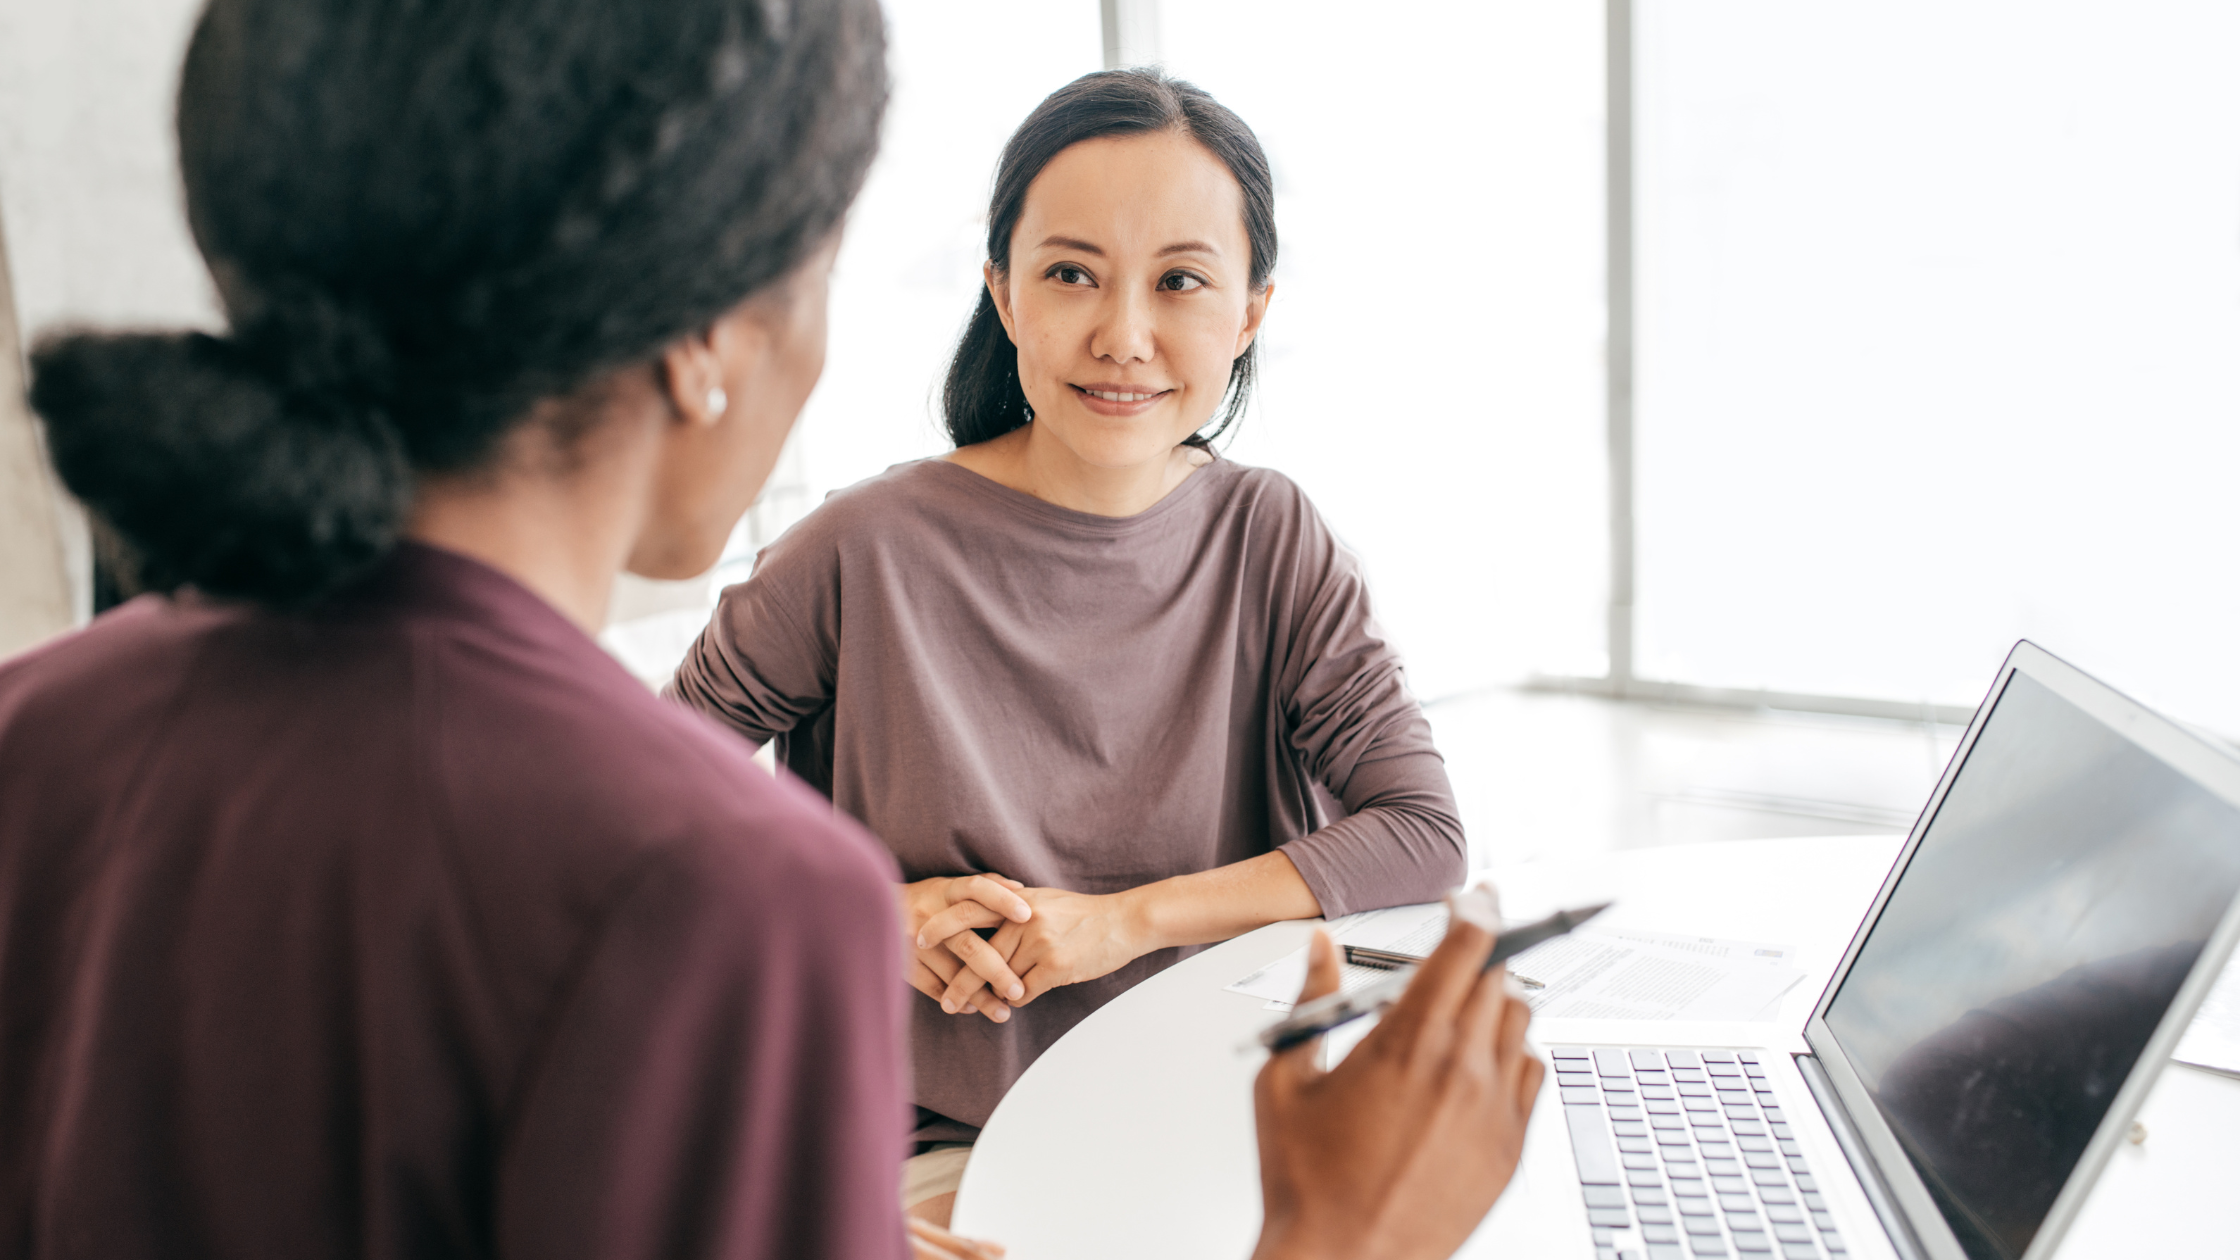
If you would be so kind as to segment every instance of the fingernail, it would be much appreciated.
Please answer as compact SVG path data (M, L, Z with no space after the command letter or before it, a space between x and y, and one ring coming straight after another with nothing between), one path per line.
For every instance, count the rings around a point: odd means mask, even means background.
M926 939L925 935L921 933L916 939L916 948L923 949L930 948L931 943Z
M1017 1000L1024 995L1023 984L1014 983L1007 991L1007 996L1013 1000Z
M941 1004L945 1013L953 1014L956 1013L956 1009L948 998L943 998Z

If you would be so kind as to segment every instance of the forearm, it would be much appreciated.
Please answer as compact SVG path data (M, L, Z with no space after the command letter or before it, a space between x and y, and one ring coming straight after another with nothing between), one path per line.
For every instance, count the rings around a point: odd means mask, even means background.
M1307 880L1327 916L1335 917L1363 910L1435 900L1463 880L1466 872L1466 845L1441 760L1430 752L1362 762L1354 768L1342 796L1349 815L1284 846L1283 851Z
M1272 852L1208 871L1173 877L1119 894L1127 904L1127 916L1147 952L1157 949L1222 941L1273 922L1316 917L1323 912L1318 900L1291 860L1281 852Z

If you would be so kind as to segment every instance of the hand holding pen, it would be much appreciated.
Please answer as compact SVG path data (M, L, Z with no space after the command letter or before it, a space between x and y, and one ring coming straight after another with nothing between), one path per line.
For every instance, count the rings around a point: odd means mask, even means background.
M1259 1042L1271 1050L1283 1050L1362 1017L1381 1012L1400 999L1415 971L1412 959L1392 977L1351 993L1333 993L1295 1007L1292 1015L1261 1032ZM1559 912L1541 920L1502 929L1500 938L1482 966L1489 973L1513 956L1574 929L1607 909L1611 903L1605 903ZM1497 904L1489 890L1480 887L1456 893L1450 899L1450 933L1454 922L1467 918L1475 925L1489 930L1499 923Z
M1447 934L1373 1031L1332 1071L1317 1068L1312 1041L1270 1055L1256 1082L1255 1099L1266 1218L1256 1260L1311 1256L1373 1254L1399 1260L1450 1256L1475 1227L1512 1177L1544 1068L1523 1046L1530 1008L1506 992L1501 973L1485 965L1495 944L1490 897L1457 906ZM1318 930L1310 942L1308 979L1299 997L1302 1009L1338 990L1341 973L1335 946Z

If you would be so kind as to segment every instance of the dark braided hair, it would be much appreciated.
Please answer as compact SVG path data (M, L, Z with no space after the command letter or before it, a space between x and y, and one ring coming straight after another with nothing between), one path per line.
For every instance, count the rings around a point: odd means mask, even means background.
M871 162L887 90L882 20L875 0L211 0L188 47L177 110L188 220L216 281L231 333L70 334L46 339L34 353L32 394L61 476L133 562L137 584L300 605L363 573L396 543L419 475L480 465L539 399L566 396L602 374L649 358L796 267L840 222Z
M1007 143L999 162L988 212L987 256L999 276L1008 272L1010 244L1031 183L1058 154L1077 143L1102 137L1178 130L1190 135L1224 163L1240 186L1250 253L1249 282L1256 293L1269 282L1277 257L1273 183L1268 160L1254 133L1237 115L1200 88L1153 68L1092 72L1051 94L1027 117ZM958 448L989 440L1024 426L1032 415L1019 378L1016 349L1005 330L985 287L953 354L942 396L944 420ZM1256 374L1258 338L1234 361L1225 399L1208 428L1189 438L1190 445L1205 446L1232 426L1248 405Z

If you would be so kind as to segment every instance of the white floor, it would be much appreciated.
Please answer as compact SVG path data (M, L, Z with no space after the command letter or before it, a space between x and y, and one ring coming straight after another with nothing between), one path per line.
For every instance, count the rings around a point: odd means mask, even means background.
M1784 712L1686 709L1503 688L1426 706L1455 785L1475 865L1661 844L1789 836L1903 833L1908 829L1958 743L1960 727Z

